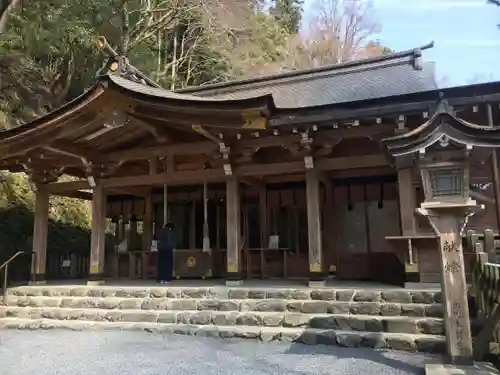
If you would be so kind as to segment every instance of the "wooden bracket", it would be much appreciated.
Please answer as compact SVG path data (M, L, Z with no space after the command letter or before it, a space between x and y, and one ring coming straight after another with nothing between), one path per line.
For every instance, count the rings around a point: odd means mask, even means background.
M227 176L231 176L233 173L232 166L230 160L230 148L225 145L225 143L221 142L219 144L221 156L223 161L223 165L224 173Z
M306 150L311 151L312 147L313 140L306 131L305 133L301 133L301 147Z
M60 167L62 168L51 169L35 170L31 170L28 172L30 177L31 181L35 183L40 183L44 184L57 182L59 178L63 173L65 167Z
M314 169L314 158L310 155L306 156L305 155L304 160L305 168L309 170L310 169Z
M406 118L404 115L400 115L397 120L397 127L396 132L399 133L404 132L407 130L405 126L406 124Z
M213 142L218 144L220 141L220 139L211 133L200 125L193 124L191 126L193 130Z

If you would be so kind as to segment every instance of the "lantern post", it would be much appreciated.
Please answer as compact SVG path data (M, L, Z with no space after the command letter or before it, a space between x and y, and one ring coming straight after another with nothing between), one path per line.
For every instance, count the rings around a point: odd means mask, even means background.
M427 217L433 229L439 238L439 249L442 281L441 282L445 305L445 324L448 354L450 363L454 365L473 365L472 342L470 327L464 259L461 236L468 218L479 208L474 200L470 199L469 168L466 150L461 150L447 155L447 161L442 161L432 153L430 160L424 157L419 160L419 164L425 199L416 211Z

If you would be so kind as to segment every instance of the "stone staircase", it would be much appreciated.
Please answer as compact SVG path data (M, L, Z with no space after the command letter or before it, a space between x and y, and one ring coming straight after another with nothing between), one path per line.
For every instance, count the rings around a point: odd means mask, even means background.
M255 339L266 342L298 342L308 344L340 345L346 347L365 347L440 353L445 351L443 308L440 291L389 290L385 291L345 289L267 289L214 287L208 288L169 287L55 286L34 286L10 288L7 306L0 306L0 328L7 329L118 329L231 338Z

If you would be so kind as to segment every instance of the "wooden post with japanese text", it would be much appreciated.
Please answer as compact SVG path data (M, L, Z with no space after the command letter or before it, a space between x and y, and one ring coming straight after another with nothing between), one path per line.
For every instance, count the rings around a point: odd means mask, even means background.
M432 226L439 238L439 249L441 265L443 299L445 306L445 329L450 363L456 365L473 365L473 352L470 326L465 269L461 235L461 223L466 215L465 211L457 207L452 209L443 207L424 210L424 215L427 216Z

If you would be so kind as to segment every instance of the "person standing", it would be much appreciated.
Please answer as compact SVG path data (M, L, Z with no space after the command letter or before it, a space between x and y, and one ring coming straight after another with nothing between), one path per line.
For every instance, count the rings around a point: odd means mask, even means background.
M158 238L158 253L157 276L157 281L163 284L170 282L172 278L173 274L174 259L175 237L173 230L173 223L169 222L164 227L160 232Z

